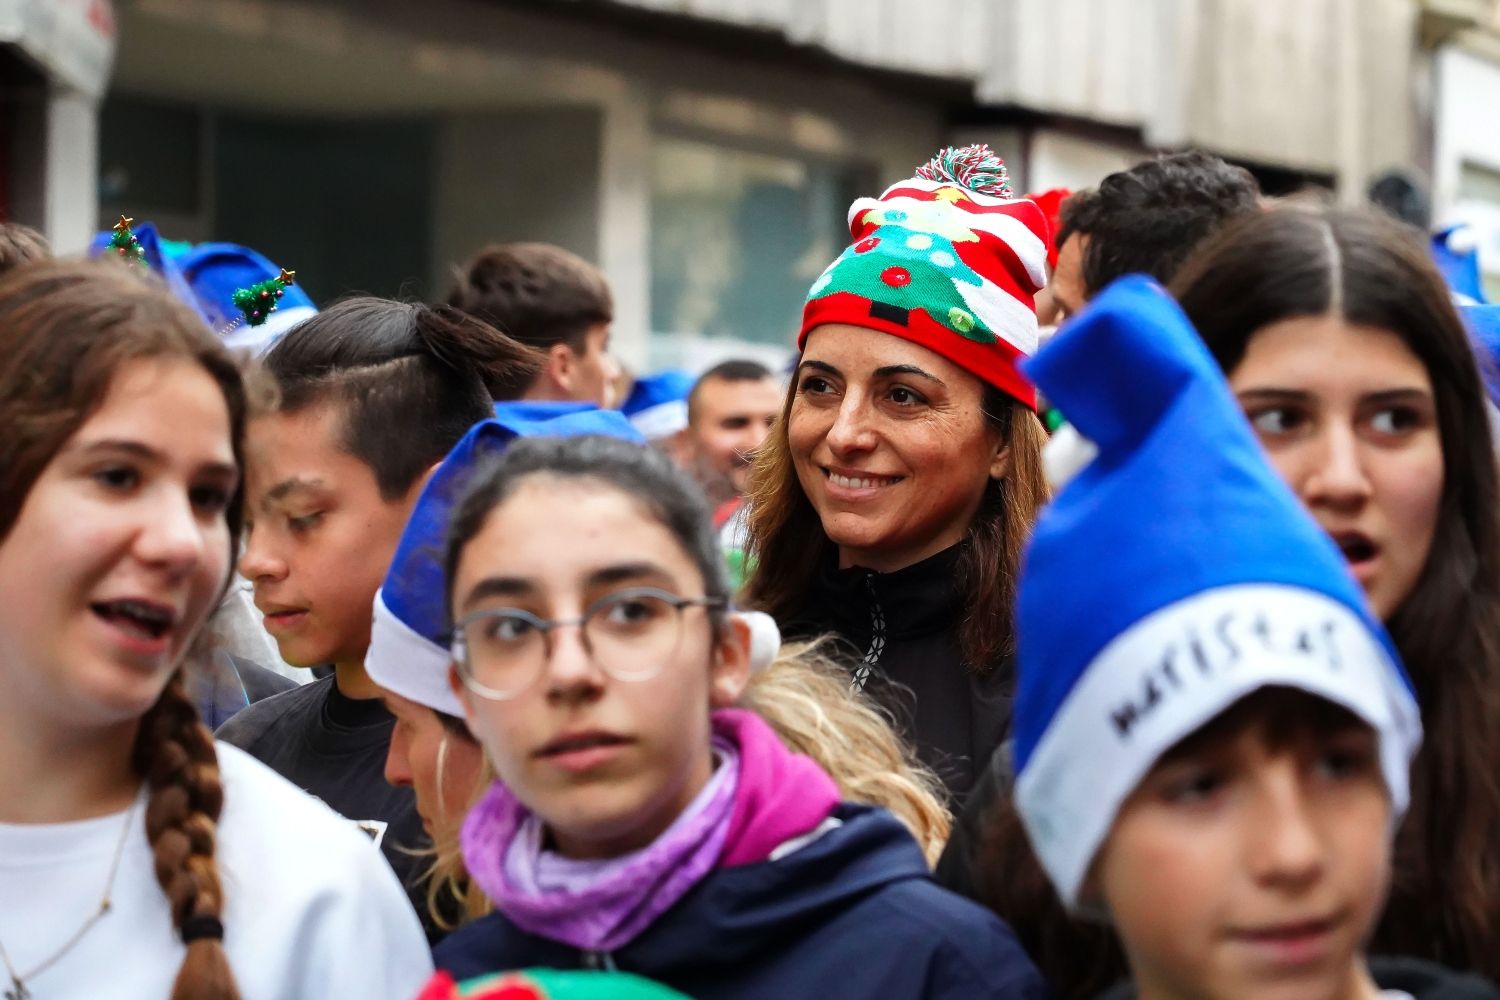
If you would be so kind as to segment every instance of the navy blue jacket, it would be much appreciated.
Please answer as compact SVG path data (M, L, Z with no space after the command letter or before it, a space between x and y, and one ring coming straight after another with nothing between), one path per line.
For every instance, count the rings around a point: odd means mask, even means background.
M1008 928L990 912L935 885L910 834L887 811L844 803L833 813L843 824L782 858L714 871L628 945L608 955L596 955L523 931L498 912L454 932L434 950L435 964L460 980L496 971L533 967L561 969L615 968L647 977L701 1000L726 1000L806 997L822 1000L889 997L904 1000L974 1000L1045 997L1042 980Z

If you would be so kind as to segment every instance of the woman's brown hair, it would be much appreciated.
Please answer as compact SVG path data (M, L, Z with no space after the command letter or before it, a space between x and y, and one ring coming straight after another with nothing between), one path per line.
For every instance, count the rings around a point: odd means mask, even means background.
M1500 848L1500 583L1500 492L1486 396L1470 340L1420 234L1380 213L1302 204L1280 206L1231 226L1188 265L1173 284L1180 302L1226 374L1237 368L1255 331L1282 319L1335 313L1351 324L1393 331L1422 363L1431 381L1444 461L1443 492L1428 560L1410 594L1386 623L1413 681L1422 709L1425 739L1413 769L1412 804L1397 838L1391 898L1373 943L1373 950L1424 957L1500 979Z
M959 567L960 586L965 598L960 640L967 666L977 672L986 672L1013 651L1013 606L1021 558L1036 514L1050 496L1040 455L1047 436L1037 416L994 387L984 384L982 402L983 420L1010 447L1010 469L1003 480L990 479L967 533ZM765 611L781 622L794 620L803 611L814 574L808 570L829 557L834 548L797 477L788 442L789 417L798 386L793 378L780 415L761 448L752 468L747 499L749 507L749 558L754 567L741 596L745 606Z
M50 262L27 265L0 279L0 331L4 331L0 376L0 522L0 543L10 534L30 490L57 453L105 399L113 379L124 366L137 361L181 359L198 364L221 387L229 414L235 460L240 463L247 404L241 370L194 314L153 279L113 260L96 262ZM174 1000L235 1000L239 994L222 945L223 891L215 859L216 824L222 807L223 791L212 737L185 693L178 672L140 721L131 762L150 789L145 820L157 878L169 900L175 926L189 943L171 995ZM225 510L232 564L242 524L243 501L238 489Z

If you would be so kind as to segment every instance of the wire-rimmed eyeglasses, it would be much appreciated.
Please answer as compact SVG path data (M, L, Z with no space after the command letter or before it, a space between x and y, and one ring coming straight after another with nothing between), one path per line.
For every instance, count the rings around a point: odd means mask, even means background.
M514 698L532 686L544 672L553 655L555 630L563 627L580 626L582 644L596 666L610 677L622 681L645 681L656 675L677 649L682 633L682 610L691 607L722 609L728 605L723 597L682 597L657 588L638 587L619 590L592 602L578 618L545 619L519 608L488 608L471 613L455 623L450 650L466 687L477 695L494 701Z

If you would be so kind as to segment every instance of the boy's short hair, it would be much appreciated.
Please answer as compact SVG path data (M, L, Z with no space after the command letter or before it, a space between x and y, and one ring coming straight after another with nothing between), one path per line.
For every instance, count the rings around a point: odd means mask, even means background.
M454 283L446 298L447 304L481 320L530 347L545 351L562 342L578 353L585 349L585 334L595 326L613 322L613 299L601 270L580 257L557 246L543 243L490 244L454 272Z
M290 330L262 360L263 370L273 380L278 411L291 413L329 402L341 409L343 448L373 470L382 497L389 502L403 497L426 470L443 458L472 425L492 415L494 398L505 398L530 381L540 369L540 356L480 320L448 307L434 307L362 296L340 302Z
M1153 158L1105 177L1096 190L1078 192L1062 203L1056 245L1060 248L1074 233L1090 237L1083 256L1083 277L1086 294L1091 298L1118 277L1132 273L1145 273L1164 283L1169 282L1194 248L1227 221L1256 210L1260 202L1259 184L1247 170L1199 150Z
M50 245L39 231L27 225L11 222L0 222L0 275L24 264L51 258Z

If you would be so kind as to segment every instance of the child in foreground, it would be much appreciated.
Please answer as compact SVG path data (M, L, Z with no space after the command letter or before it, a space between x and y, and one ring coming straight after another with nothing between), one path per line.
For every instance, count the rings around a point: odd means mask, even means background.
M449 685L451 629L445 597L443 546L452 510L469 479L519 437L604 435L646 446L641 434L620 411L589 409L529 421L514 407L496 407L496 417L476 423L427 478L377 597L365 668L396 720L386 761L385 778L393 785L412 788L423 826L434 842L434 858L425 881L430 918L444 929L491 913L492 904L470 880L459 849L460 826L468 809L496 780L482 748L465 724L463 706ZM741 612L751 628L751 677L739 703L765 720L789 749L812 758L836 782L843 800L885 807L910 830L930 862L940 853L950 828L938 778L920 764L886 715L848 683L848 666L834 659L826 643L780 645L779 631L768 615Z
M1393 647L1334 546L1265 462L1217 367L1175 304L1147 279L1126 279L1109 290L1029 365L1029 373L1085 439L1090 455L1037 525L1020 586L1014 794L1031 842L1065 905L1111 921L1124 947L1133 979L1110 995L1155 1000L1196 997L1362 1000L1430 995L1495 996L1487 985L1423 963L1385 970L1366 961L1363 948L1383 908L1393 871L1392 836L1408 801L1408 772L1422 736L1417 702Z
M779 996L952 998L1040 996L1036 972L999 919L932 884L921 850L901 823L882 809L843 802L833 779L809 758L789 751L761 717L740 707L751 659L748 625L729 613L725 571L705 505L695 488L656 451L605 438L519 440L471 480L451 519L444 576L454 629L452 689L500 778L464 821L461 846L470 876L496 904L496 913L455 931L434 953L437 966L457 979L520 968L603 968L635 973L702 1000Z

